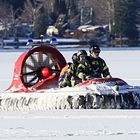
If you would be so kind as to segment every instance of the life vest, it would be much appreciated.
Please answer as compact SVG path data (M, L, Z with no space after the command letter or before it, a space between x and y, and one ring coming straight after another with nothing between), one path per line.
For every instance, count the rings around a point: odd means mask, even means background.
M60 76L64 76L70 69L70 65L67 64L65 67L63 67L60 73Z

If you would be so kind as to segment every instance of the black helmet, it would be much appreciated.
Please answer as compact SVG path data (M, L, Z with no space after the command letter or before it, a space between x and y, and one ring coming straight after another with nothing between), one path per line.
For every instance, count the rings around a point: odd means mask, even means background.
M74 62L78 61L77 54L78 53L74 53L72 56L72 61Z
M89 52L92 53L96 51L100 51L100 47L97 45L91 45L89 49Z
M73 63L69 62L66 64L70 67L72 64Z
M84 50L79 50L77 53L77 57L79 57L81 55L86 55L87 57L87 52Z

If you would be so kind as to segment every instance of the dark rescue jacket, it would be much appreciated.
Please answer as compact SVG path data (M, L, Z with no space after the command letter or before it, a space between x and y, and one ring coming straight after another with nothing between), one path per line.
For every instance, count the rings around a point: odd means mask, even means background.
M77 74L76 72L77 78L78 76L81 80L81 82L87 80L86 77L92 77L92 66L90 60L91 59L87 56L85 59L85 60L79 62L79 64L77 68Z
M92 66L93 77L95 78L108 77L106 76L110 75L109 69L105 62L102 58L98 57L99 58L95 58L91 56L90 57L90 62Z

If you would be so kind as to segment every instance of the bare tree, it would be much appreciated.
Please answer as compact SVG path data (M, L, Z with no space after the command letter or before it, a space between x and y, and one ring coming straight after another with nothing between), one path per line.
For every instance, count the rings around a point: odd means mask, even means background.
M8 30L11 25L13 20L12 9L8 4L1 2L0 3L0 22L3 28L4 33L3 36L5 39L7 36Z
M80 8L84 7L93 8L93 12L94 14L93 18L94 24L105 24L109 23L109 15L110 17L109 12L108 4L107 1L109 0L78 0L78 3Z
M24 9L20 18L21 18L21 21L24 22L32 24L34 24L35 21L39 13L39 10L42 5L37 5L37 4L35 1L33 4L32 0L26 0L26 2L24 4Z
M45 6L50 13L51 13L55 11L57 9L54 8L54 4L55 0L42 0L42 2L44 6L44 8Z

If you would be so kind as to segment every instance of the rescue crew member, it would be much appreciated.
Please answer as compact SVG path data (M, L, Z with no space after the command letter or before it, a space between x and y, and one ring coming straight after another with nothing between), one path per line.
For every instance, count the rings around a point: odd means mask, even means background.
M67 86L72 87L70 86L74 86L76 78L76 72L78 63L77 54L78 53L74 53L72 56L72 62L70 66L65 74L66 75L62 78L64 79L61 79L61 85L59 81L59 87L62 88Z
M70 82L69 81L66 83L64 83L64 81L66 77L66 75L70 69L70 68L72 64L71 62L68 62L66 66L61 69L63 70L61 70L58 82L58 86L61 88L66 86L70 86Z
M68 72L65 80L68 81L70 81L71 85L72 86L76 85L78 80L80 79L76 76L77 67L79 63L78 60L77 53L74 53L72 56L72 62L73 62L71 66L70 71Z
M78 82L82 82L89 79L91 76L92 78L92 68L91 70L92 67L91 66L89 57L87 56L87 52L84 50L79 50L77 54L77 55L79 59L79 63L77 69L77 73L76 73L78 78L81 80Z
M92 66L93 78L100 78L104 77L111 78L111 76L109 70L109 69L106 63L99 55L101 51L99 46L97 45L91 45L89 49L90 54L89 58L90 56L90 62Z

